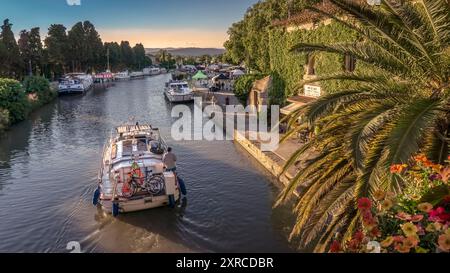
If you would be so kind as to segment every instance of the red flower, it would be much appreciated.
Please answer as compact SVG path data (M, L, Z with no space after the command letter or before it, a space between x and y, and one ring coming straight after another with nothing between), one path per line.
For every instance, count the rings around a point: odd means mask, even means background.
M370 235L373 237L380 237L382 235L380 230L378 230L380 229L376 227L374 228L370 231Z
M364 239L364 233L361 231L359 231L355 233L353 237L353 239L359 242L360 244Z
M377 221L372 217L373 218L364 219L363 223L364 225L367 229L371 229L377 226Z
M445 196L443 202L447 204L448 203L450 203L450 195L446 195L448 196Z
M434 210L432 210L429 214L429 220L434 222L438 222L445 223L448 221L450 221L450 213L446 213L445 208L441 207L439 207Z
M372 203L370 199L366 198L362 198L358 200L358 209L362 211L366 211L371 209L372 205Z
M361 242L358 241L354 239L352 239L352 240L348 242L347 246L350 251L355 251L359 250L360 246L361 246Z
M341 251L342 249L341 250L341 246L340 242L336 241L335 241L331 244L330 248L330 252L333 253L337 253Z

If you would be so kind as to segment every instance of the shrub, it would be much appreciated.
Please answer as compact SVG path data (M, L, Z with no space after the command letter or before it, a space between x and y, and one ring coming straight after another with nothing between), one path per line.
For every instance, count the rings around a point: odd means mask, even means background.
M248 74L240 77L235 81L234 86L234 93L239 100L240 100L242 104L246 105L249 94L252 88L255 81L261 79L265 76L261 74Z
M38 99L37 105L42 105L47 103L54 99L56 96L56 92L51 89L49 81L46 78L38 76L32 76L30 77L26 77L24 81L23 82L23 86L27 94L36 94Z
M23 89L21 85L18 81L10 79L0 79L0 108L5 109L9 112L9 123L13 124L25 119L29 112L30 106L26 94Z

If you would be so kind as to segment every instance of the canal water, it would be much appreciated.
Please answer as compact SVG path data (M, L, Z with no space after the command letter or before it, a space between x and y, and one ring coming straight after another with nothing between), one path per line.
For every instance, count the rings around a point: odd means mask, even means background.
M240 148L232 142L219 142L197 141L176 142L170 139L171 115L171 106L163 97L163 86L170 76L162 75L154 77L126 82L119 82L107 89L97 88L83 96L62 97L32 114L31 118L13 127L5 134L0 136L0 252L70 252L67 248L69 242L79 242L82 252L291 252L292 248L287 241L292 219L287 208L272 209L279 190L272 182L270 176ZM98 168L100 164L102 148L113 127L131 119L150 123L160 128L179 158L179 171L186 181L188 192L187 200L175 209L165 208L111 217L92 205L92 194L96 187Z

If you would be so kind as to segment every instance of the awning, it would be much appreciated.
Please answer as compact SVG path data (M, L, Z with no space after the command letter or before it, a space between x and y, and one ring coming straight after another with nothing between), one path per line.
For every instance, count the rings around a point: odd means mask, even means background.
M208 79L208 76L203 73L202 71L198 71L197 74L192 77L193 80L201 80Z

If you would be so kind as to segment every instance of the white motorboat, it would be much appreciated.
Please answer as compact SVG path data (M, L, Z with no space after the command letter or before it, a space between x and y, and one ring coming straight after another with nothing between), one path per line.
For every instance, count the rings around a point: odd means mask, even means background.
M190 102L194 100L194 93L190 87L189 89L189 86L187 82L183 81L172 81L167 83L166 84L165 95L170 102L176 102L174 103L183 102Z
M147 76L152 76L161 74L161 72L160 68L148 67L149 68L144 68L143 71L144 75Z
M161 69L159 68L152 68L150 72L153 77L153 75L157 75L161 74Z
M59 80L58 91L59 94L64 94L79 93L81 94L86 92L93 86L94 82L94 80L92 76L87 74L81 73L71 73L66 75L61 79Z
M134 79L139 78L143 78L145 75L143 71L134 71L136 72L131 72L130 75L131 78Z
M124 81L129 80L131 79L130 75L128 71L124 71L122 72L117 73L114 75L115 79L115 80L120 81Z
M165 206L175 206L175 204L186 191L184 183L180 177L173 172L167 172L164 167L163 160L163 155L167 150L167 145L160 135L160 131L150 125L124 125L117 128L104 148L103 157L99 174L99 186L94 195L94 205L98 204L107 212L112 213L115 217L120 213L132 212L150 209Z

